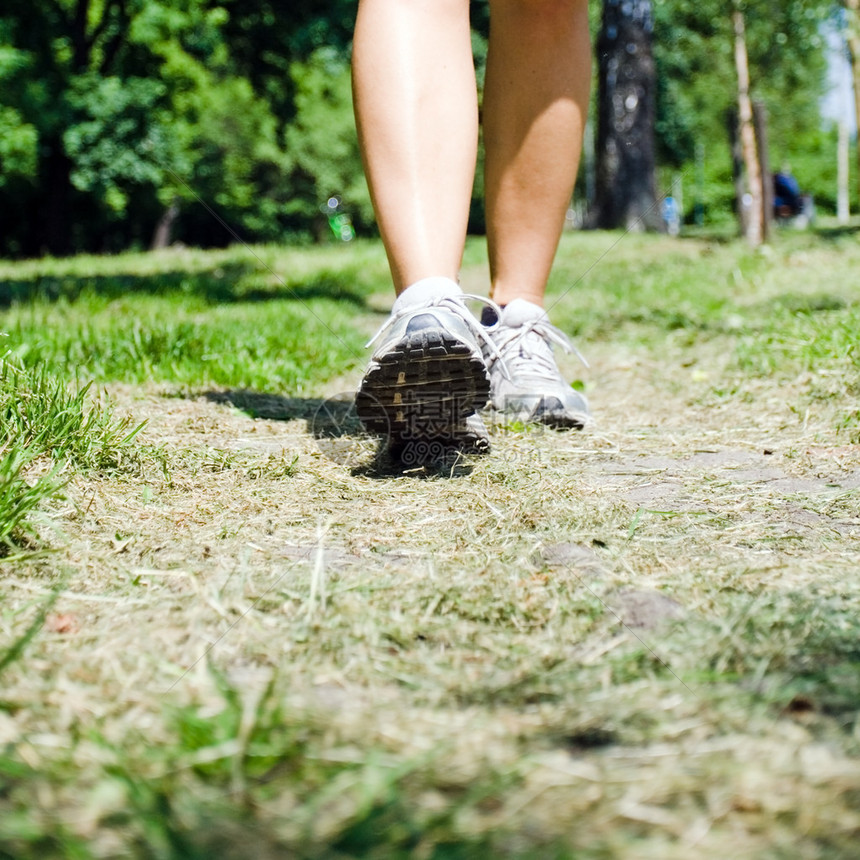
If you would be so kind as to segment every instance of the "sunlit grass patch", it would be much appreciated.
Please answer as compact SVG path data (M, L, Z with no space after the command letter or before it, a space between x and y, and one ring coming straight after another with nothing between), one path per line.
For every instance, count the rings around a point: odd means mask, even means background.
M74 305L46 304L13 310L7 317L8 344L15 359L30 366L45 366L61 376L73 372L83 379L116 380L131 382L151 381L201 387L213 385L283 392L301 391L304 387L354 363L363 346L363 335L350 329L351 312L330 299L315 299L304 304L285 301L226 305L206 310L196 301L173 296L162 299L130 296L109 301L85 293Z
M30 516L41 507L42 502L56 494L62 487L64 482L57 474L57 469L34 478L28 478L27 469L30 461L24 452L19 451L12 453L4 453L0 458L0 559L11 551L14 544L18 544L34 531Z
M58 374L84 379L164 382L182 385L237 387L296 392L361 360L365 335L350 324L362 310L367 296L384 284L384 258L376 244L365 243L346 256L339 248L316 251L263 248L238 248L220 252L165 252L161 254L37 261L0 268L0 290L13 305L4 315L9 349L17 361L32 367L43 366Z
M120 467L123 455L130 452L132 443L143 424L133 425L129 417L115 418L108 406L93 401L90 383L70 387L63 380L52 377L42 366L33 370L19 370L7 358L0 367L0 414L2 418L2 431L8 447L26 452L31 459L45 455L55 462L70 461L74 467L84 469L107 469Z
M844 394L846 385L856 385L860 379L860 348L857 341L857 333L860 329L860 301L849 305L832 296L826 295L800 305L781 299L773 303L747 328L743 330L736 349L736 362L741 371L758 375L775 373L781 375L797 374L804 371L814 372L824 376L841 373L843 385L839 386Z

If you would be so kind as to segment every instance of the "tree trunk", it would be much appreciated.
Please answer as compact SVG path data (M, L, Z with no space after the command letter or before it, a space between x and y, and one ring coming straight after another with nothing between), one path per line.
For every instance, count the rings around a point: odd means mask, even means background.
M849 16L847 32L847 42L852 79L855 108L855 115L858 126L857 159L857 168L858 196L860 196L860 0L844 0Z
M746 188L744 181L743 154L739 134L739 128L737 108L730 108L727 112L726 121L729 140L732 165L732 174L735 197L735 212L738 223L739 232L741 236L746 236L749 212L744 203Z
M42 205L43 228L41 253L46 252L54 256L65 256L71 252L71 228L73 187L71 181L72 163L65 153L60 138L55 138L46 143L45 148L47 152L41 173L40 184L47 194Z
M660 230L663 226L656 195L654 139L656 72L652 51L652 17L650 0L604 0L601 33L598 42L598 128L596 150L595 205L588 219L589 226L602 228L649 229Z
M736 8L732 16L735 38L735 59L738 82L738 100L739 134L747 180L748 190L744 200L746 238L751 246L756 247L762 243L762 180L759 165L759 160L753 121L753 113L750 92L749 70L746 46L744 15Z
M763 102L756 101L753 105L754 128L757 146L762 187L762 220L761 227L763 240L766 242L770 240L773 226L774 194L773 172L770 165L768 135L768 122L767 109Z
M849 170L850 156L849 131L847 122L841 119L838 126L837 165L837 217L839 224L843 225L848 223L850 219Z
M156 226L150 248L150 250L157 250L166 248L171 244L173 227L180 213L178 201L174 200L163 212Z

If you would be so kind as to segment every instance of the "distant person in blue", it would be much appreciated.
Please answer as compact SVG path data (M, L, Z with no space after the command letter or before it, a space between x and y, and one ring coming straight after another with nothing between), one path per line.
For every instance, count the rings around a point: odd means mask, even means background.
M667 231L671 236L675 236L679 235L680 229L680 214L678 204L673 196L669 195L664 198L662 208L662 215Z
M795 178L790 172L790 168L786 166L774 175L774 211L776 216L780 218L790 218L803 213L803 201L799 184Z

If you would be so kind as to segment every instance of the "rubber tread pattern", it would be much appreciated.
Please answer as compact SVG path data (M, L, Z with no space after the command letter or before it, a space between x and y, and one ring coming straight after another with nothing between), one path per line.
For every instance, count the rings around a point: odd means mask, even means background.
M529 420L538 422L555 429L583 429L586 421L586 416L580 416L567 410L559 398L552 396L546 396L541 398L530 415Z
M400 442L419 439L434 440L463 448L482 447L464 421L469 415L484 408L489 398L490 380L484 361L465 343L440 327L409 330L387 353L371 364L356 396L356 411L365 428L372 433L388 437L394 447Z

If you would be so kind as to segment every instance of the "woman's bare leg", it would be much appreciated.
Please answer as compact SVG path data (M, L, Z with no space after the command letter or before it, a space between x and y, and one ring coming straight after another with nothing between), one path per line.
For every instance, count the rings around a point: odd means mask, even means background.
M591 60L586 0L491 0L491 28L483 112L483 125L486 150L486 212L493 299L503 305L518 297L542 305L545 286L554 258L575 181L589 99Z
M477 98L471 47L468 0L361 0L354 35L353 76L356 117L366 174L397 293L421 279L440 275L457 281L465 241L477 146Z

